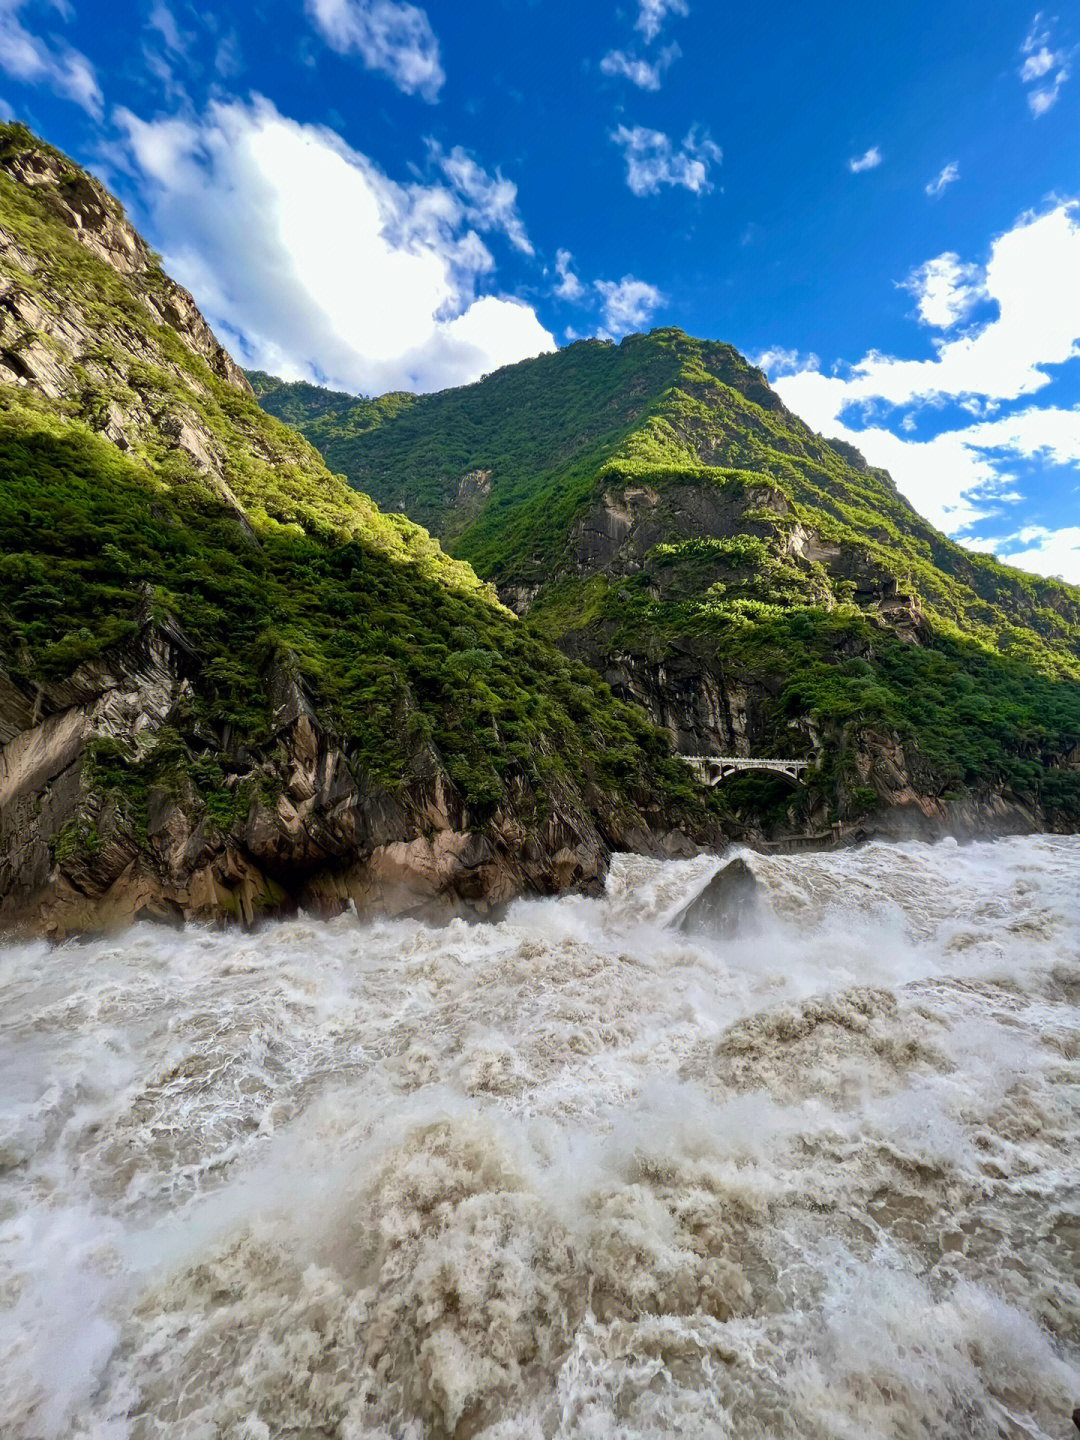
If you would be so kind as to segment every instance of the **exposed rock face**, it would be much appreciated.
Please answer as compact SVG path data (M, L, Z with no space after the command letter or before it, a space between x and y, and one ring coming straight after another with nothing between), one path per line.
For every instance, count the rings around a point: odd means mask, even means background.
M146 367L158 366L198 397L198 385L190 373L150 341L141 322L126 321L118 307L103 321L99 296L91 278L74 277L62 295L35 285L40 260L0 223L0 382L28 387L51 399L63 400L68 413L83 420L125 450L141 451L165 443L183 455L225 492L220 445L193 405L179 405L164 396ZM214 336L189 293L163 273L155 257L124 215L120 206L96 180L28 135L23 142L9 129L0 169L19 183L34 189L85 250L123 277L127 294L136 298L150 321L166 327L227 384L251 394L247 378Z
M128 221L114 198L92 177L28 136L24 146L10 145L3 164L6 171L25 186L42 187L52 208L83 246L122 275L145 281L142 299L155 318L171 327L195 353L201 356L220 377L250 393L250 387L244 375L212 333L189 293L163 273L152 252ZM13 239L0 230L0 247L13 247ZM35 318L40 321L45 316L38 310ZM31 260L23 268L34 268Z
M521 894L601 887L613 840L647 841L649 837L602 833L571 801L530 829L509 813L499 813L481 829L433 764L426 781L397 796L359 781L341 745L321 728L300 686L277 670L265 677L275 700L275 744L261 756L226 750L228 790L237 798L233 823L216 822L189 784L136 796L110 788L101 751L145 749L163 734L191 694L200 660L177 627L147 620L137 640L110 660L83 665L66 680L28 695L0 672L0 852L0 924L61 937L139 918L252 921L300 907L333 914L351 904L361 911L435 918L485 915Z
M606 648L601 637L581 635L567 638L566 649L591 664L596 665L616 693L643 706L657 723L668 731L679 753L750 755L770 695L767 686L755 679L727 674L717 653L707 643L682 640L672 645L668 654L654 662L634 652L620 653L615 646Z
M737 933L746 934L758 926L761 916L761 887L749 865L742 858L735 858L717 870L703 889L672 921L673 928L685 934L728 939Z
M671 484L662 493L649 486L631 485L622 490L607 489L600 503L576 525L569 540L573 564L582 576L602 572L617 594L620 581L647 571L654 600L678 602L687 592L687 578L678 566L657 565L657 547L750 537L775 544L779 538L793 565L804 573L808 601L829 608L833 586L842 584L859 606L872 611L881 629L908 645L926 645L933 638L918 595L904 589L868 550L833 542L801 523L790 524L791 507L778 490L750 486L733 494L714 487ZM559 641L565 649L601 671L615 693L642 706L683 754L759 755L787 676L739 667L710 637L673 633L660 655L619 647L617 624L596 620L586 628L566 631ZM943 833L966 836L1036 832L1047 824L1037 808L989 782L960 796L946 796L942 780L916 746L895 734L865 724L845 742L849 764L835 784L839 812L846 820L855 792L878 797L874 813L861 817L859 837L932 838ZM822 843L834 843L848 833L844 825L830 827L828 806L818 799L800 805L799 818L773 832L782 836L816 835ZM783 751L814 757L825 749L825 738L806 716L790 719ZM693 585L730 584L738 575L722 557L711 561L706 552L694 567ZM535 597L508 590L503 598L525 613ZM752 822L742 834L750 840L763 838Z

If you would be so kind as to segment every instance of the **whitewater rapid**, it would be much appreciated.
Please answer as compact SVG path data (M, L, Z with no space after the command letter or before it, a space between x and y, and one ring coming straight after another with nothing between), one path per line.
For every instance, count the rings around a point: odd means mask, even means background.
M874 845L838 854L747 858L764 887L768 913L759 931L727 940L689 940L664 925L719 863L617 860L605 898L518 903L498 925L285 921L252 935L138 926L115 940L0 946L0 1432L6 1440L278 1440L645 1440L941 1440L950 1437L1067 1437L1080 1395L1080 839L1039 837L970 845Z

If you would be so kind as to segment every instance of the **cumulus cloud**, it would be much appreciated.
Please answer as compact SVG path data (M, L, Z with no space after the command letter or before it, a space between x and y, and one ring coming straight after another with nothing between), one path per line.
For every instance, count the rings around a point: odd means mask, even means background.
M559 277L559 282L553 293L559 298L570 301L580 300L586 292L586 287L572 268L573 258L571 252L565 249L558 249L556 257L556 270Z
M935 328L948 329L966 317L986 295L985 274L980 266L973 264L963 264L956 252L946 252L918 267L902 285L917 298L919 318L922 322Z
M601 59L600 68L605 75L624 77L643 90L656 91L660 89L662 75L681 54L679 47L674 44L663 48L657 55L656 60L652 62L620 50L612 50Z
M815 408L841 406L880 399L895 407L919 399L973 395L1012 400L1040 389L1051 380L1043 366L1063 363L1077 354L1080 337L1080 205L1065 202L1038 216L1024 215L1015 227L994 241L983 281L987 298L998 305L998 316L977 330L956 339L938 341L933 359L908 361L872 352L852 368L849 378L807 376L816 394Z
M1055 21L1039 11L1034 18L1021 47L1021 53L1024 58L1018 72L1021 81L1027 88L1028 103L1033 115L1039 117L1053 107L1059 97L1061 90L1070 77L1073 53L1057 46L1054 39Z
M308 15L329 45L341 54L358 54L368 68L386 73L405 94L418 94L430 102L435 101L446 78L441 63L439 44L425 10L402 0L306 0Z
M627 167L626 183L635 195L644 196L657 193L662 185L685 188L696 195L710 191L709 173L711 165L722 160L722 152L705 131L702 135L692 128L678 148L665 133L640 126L628 127L621 124L612 134L613 141L622 148Z
M627 274L619 281L596 280L594 286L602 300L603 321L607 332L612 336L618 336L644 327L665 298L658 288Z
M1080 526L1069 526L1054 530L1038 525L1030 525L1003 539L991 542L991 548L1008 564L1036 573L1054 576L1080 586Z
M944 166L935 179L925 185L925 193L932 198L939 198L949 186L959 178L960 173L958 162L949 162Z
M977 267L964 266L951 254L920 268L937 265L937 282L924 285L925 321L941 326L966 308L971 287L997 306L997 316L955 338L938 338L934 358L911 361L872 352L844 374L825 375L809 367L775 382L785 403L821 433L854 442L872 463L888 468L911 501L941 527L954 534L984 517L1014 482L1008 467L1015 459L1041 456L1059 464L1080 465L1080 410L1031 405L1013 414L997 414L1003 405L1032 396L1053 382L1047 368L1080 355L1080 206L1064 202L1040 215L1026 215L995 241L979 282ZM921 441L894 433L884 422L899 406L956 405L978 419Z
M555 347L530 306L512 298L490 294L476 298L477 280L494 269L493 257L468 221L468 205L446 185L397 184L328 129L295 123L258 96L250 103L213 103L202 117L143 121L125 109L115 113L130 165L153 216L154 229L173 273L194 292L214 325L244 361L292 378L317 379L346 390L431 389L469 381L492 369Z
M882 163L883 157L879 147L875 145L871 147L860 156L852 157L847 162L849 170L853 173L861 173L877 167Z
M688 16L689 8L685 0L639 0L639 13L634 27L643 35L646 44L651 43L659 34L669 15Z
M445 154L436 142L428 142L432 156L446 177L467 203L465 213L467 220L482 229L503 231L516 249L531 256L534 250L517 209L517 186L497 171L493 177L460 145Z
M748 357L752 363L764 372L770 379L805 371L816 371L821 367L818 355L811 353L804 356L797 350L778 346L774 346Z
M20 19L21 13L31 7L29 0L0 0L0 68L17 80L31 84L45 84L55 92L79 105L96 119L100 119L103 111L103 98L93 65L81 52L57 39L46 40L27 29ZM64 7L58 4L54 7L64 13Z

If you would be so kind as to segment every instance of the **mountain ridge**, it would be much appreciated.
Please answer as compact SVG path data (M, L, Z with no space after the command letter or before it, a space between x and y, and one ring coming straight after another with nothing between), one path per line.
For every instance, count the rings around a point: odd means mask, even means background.
M485 914L516 895L601 885L612 845L694 850L690 835L718 839L719 821L643 712L615 700L595 674L527 630L465 563L448 557L421 527L379 509L329 472L307 440L258 408L246 379L100 183L22 126L0 125L0 534L0 923L59 935L147 917L251 920L304 905L329 914L346 906L430 915Z
M468 559L537 630L601 670L619 695L640 701L685 752L823 753L825 761L794 811L776 787L762 794L789 829L862 819L887 832L905 812L918 831L1037 824L1074 826L1080 817L1080 590L965 551L921 518L888 476L846 445L820 438L786 408L762 374L731 347L668 328L611 342L590 341L495 372L472 386L421 397L333 398L256 374L260 403L273 412L282 407L350 480L385 505L422 517L453 553ZM751 798L753 783L733 782L729 794Z

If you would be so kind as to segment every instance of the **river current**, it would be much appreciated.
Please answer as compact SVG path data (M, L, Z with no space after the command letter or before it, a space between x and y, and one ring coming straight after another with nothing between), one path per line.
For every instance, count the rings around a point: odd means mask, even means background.
M876 845L829 855L746 856L764 888L768 912L759 930L730 939L690 940L665 925L719 863L616 860L605 898L521 902L494 925L284 921L253 935L139 926L113 940L0 947L0 1433L8 1440L469 1440L645 1440L940 1440L952 1437L1067 1437L1080 1395L1080 840L1039 836L977 845Z

